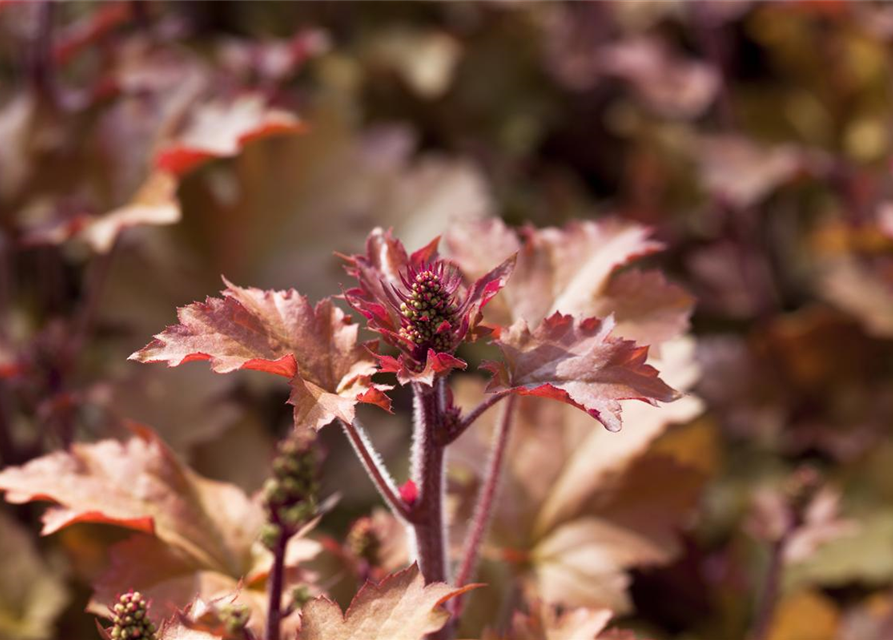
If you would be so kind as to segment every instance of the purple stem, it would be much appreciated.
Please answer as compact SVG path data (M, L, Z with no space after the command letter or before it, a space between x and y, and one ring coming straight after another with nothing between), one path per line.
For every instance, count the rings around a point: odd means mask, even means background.
M471 526L464 548L462 562L456 578L455 585L461 587L473 579L480 555L480 549L493 515L493 503L498 494L502 467L509 440L517 397L512 396L504 407L499 425L493 436L493 442L483 484L479 491ZM460 614L462 605L460 596L453 600L453 610L456 617Z
M406 504L399 495L393 480L383 464L379 455L375 450L361 426L339 420L356 453L370 478L385 501L395 515L404 520L410 520L412 515Z
M284 565L286 549L290 534L282 529L273 550L274 557L268 584L268 611L265 640L280 640L280 633L282 594L284 579Z
M444 445L438 442L436 434L441 422L436 389L418 384L414 388L415 417L412 468L413 477L419 489L418 499L413 509L412 521L420 569L426 583L439 582L448 582L443 506L444 502Z

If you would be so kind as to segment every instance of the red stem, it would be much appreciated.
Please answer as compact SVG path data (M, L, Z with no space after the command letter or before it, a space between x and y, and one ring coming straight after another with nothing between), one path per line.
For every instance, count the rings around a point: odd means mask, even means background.
M268 585L268 613L265 640L280 640L281 609L284 578L284 565L286 548L290 534L285 531L281 531L273 550L274 558Z
M416 542L420 569L426 583L439 582L448 582L443 506L444 502L444 447L438 440L436 436L441 420L436 389L422 385L414 385L415 415L413 465L413 478L419 488L419 496L413 511L413 531Z
M366 471L384 500L397 517L410 521L411 514L406 504L399 495L392 479L362 428L358 425L348 423L344 421L339 421Z
M479 491L471 526L464 548L462 562L454 585L461 587L473 579L480 555L480 548L486 534L493 515L493 504L498 494L502 467L509 440L517 396L512 396L504 407L500 421L494 436L484 482ZM458 617L461 611L461 596L453 600L454 616Z

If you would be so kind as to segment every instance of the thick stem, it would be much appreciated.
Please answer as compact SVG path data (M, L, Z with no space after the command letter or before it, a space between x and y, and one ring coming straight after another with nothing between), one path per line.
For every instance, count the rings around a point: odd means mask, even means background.
M406 504L399 495L394 482L371 443L362 427L357 424L351 424L344 421L340 421L345 432L360 460L377 489L395 515L404 520L409 520L411 515Z
M413 465L413 477L419 489L419 496L413 511L413 528L420 569L426 583L449 581L446 556L446 539L443 509L444 505L444 446L437 441L436 433L441 421L436 390L417 384L414 388L415 411Z
M769 566L763 582L763 588L755 616L753 628L749 640L768 640L777 605L784 561L784 551L793 528L793 527L772 545Z
M456 578L455 585L460 588L474 578L480 554L480 549L486 534L493 515L493 504L498 494L502 467L509 440L517 397L513 395L503 408L501 419L493 436L493 442L483 483L479 491L471 526L464 548L462 562ZM461 611L461 595L452 601L454 616L458 616Z
M268 611L265 640L280 640L280 626L282 615L281 611L285 556L288 540L290 536L288 532L281 531L276 541L275 547L272 551L274 555L273 563L268 583Z

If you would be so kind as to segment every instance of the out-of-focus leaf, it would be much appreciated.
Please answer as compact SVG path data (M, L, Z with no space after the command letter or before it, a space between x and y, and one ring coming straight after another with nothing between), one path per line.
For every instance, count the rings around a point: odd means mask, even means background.
M369 58L373 64L393 69L400 74L401 78L419 95L428 99L440 98L449 89L455 67L459 61L462 50L460 43L448 34L440 31L420 31L402 29L379 33L370 45Z
M618 76L629 82L646 106L667 117L692 118L702 114L716 96L720 81L719 74L710 64L694 59L686 59L672 52L664 43L654 38L643 37L630 39L604 47L598 53L604 73Z
M26 233L24 238L25 242L33 244L60 244L73 238L77 238L86 242L98 253L107 253L113 246L118 236L127 228L145 225L168 225L178 223L181 218L180 205L176 198L177 183L171 174L164 172L157 172L150 175L146 181L128 203L101 216L83 216L53 223L50 227L38 228Z
M7 514L0 512L0 604L0 637L12 640L45 640L53 636L53 622L70 599L63 580L57 569L50 566L42 559L26 531Z
M835 640L840 620L840 614L834 602L817 592L806 591L789 596L781 601L777 610L768 636L769 640Z
M129 358L142 362L166 362L171 367L195 360L209 360L213 372L226 373L241 369L253 369L292 378L292 391L289 402L294 405L295 423L321 428L337 417L352 423L357 402L372 403L389 410L391 403L383 391L388 387L373 384L370 379L376 368L371 350L357 343L358 326L327 298L313 307L306 298L295 291L264 291L253 288L241 288L227 283L222 298L213 298L181 308L178 313L179 324L168 328L152 342Z
M488 363L482 366L494 374L488 391L509 391L522 395L533 395L562 401L582 409L601 422L609 431L619 431L622 425L619 400L636 399L656 405L657 401L670 402L678 398L678 394L658 377L657 370L645 363L648 349L631 341L610 337L614 325L613 318L577 320L570 316L557 313L545 319L533 332L522 319L499 337L496 343L503 352L505 363Z
M633 271L615 274L618 269L663 249L662 244L650 238L651 230L638 224L612 219L595 222L576 222L563 228L521 229L520 238L500 220L455 224L444 237L448 255L458 263L468 278L480 277L495 260L504 259L518 251L516 267L505 288L486 310L485 317L490 322L506 325L523 318L533 327L556 311L585 317L614 315L617 322L617 335L654 345L686 331L694 299L683 290L652 271Z
M269 108L261 97L254 95L245 95L229 103L211 102L203 105L194 111L186 128L172 141L167 143L156 155L155 164L158 168L179 175L185 174L209 159L236 156L245 144L253 140L274 135L298 133L304 131L304 125L293 113Z
M506 635L506 640L593 640L604 637L602 633L613 615L611 611L606 609L594 609L576 608L559 613L556 608L541 602L533 603L531 612L527 614L516 612L512 619L510 634Z
M472 585L457 589L441 583L426 585L416 564L400 572L389 576L377 584L368 583L358 592L347 611L343 613L337 604L325 598L319 598L308 603L303 610L301 640L421 640L428 634L440 630L449 618L449 613L441 607L443 603L478 586Z
M240 417L239 409L231 397L233 382L229 377L209 376L203 371L189 367L167 370L148 367L133 367L127 376L110 382L97 384L90 392L90 400L108 411L114 421L123 424L129 420L153 426L161 438L174 450L182 454L190 452L195 446L215 440L221 433L234 425Z
M827 264L820 282L820 288L823 295L828 301L852 315L863 324L868 333L881 338L893 336L893 276L880 269L874 269L853 259L843 258Z
M153 534L171 546L222 572L237 575L263 519L260 509L242 492L233 486L201 478L180 464L172 452L149 430L143 427L127 442L108 440L93 444L75 444L69 452L60 451L0 472L0 486L9 502L53 501L59 505L48 509L43 518L45 535L79 522L107 523Z
M805 561L793 564L786 569L785 581L792 586L806 584L840 586L855 582L877 585L885 584L893 570L893 551L890 546L893 541L893 514L888 511L880 511L876 513L869 513L857 519L858 529L851 535L832 540L820 547Z
M702 139L697 146L697 159L702 185L708 192L723 201L737 207L745 208L753 206L768 196L776 189L794 178L798 173L821 168L822 157L808 154L803 150L793 146L766 147L744 137L719 136Z

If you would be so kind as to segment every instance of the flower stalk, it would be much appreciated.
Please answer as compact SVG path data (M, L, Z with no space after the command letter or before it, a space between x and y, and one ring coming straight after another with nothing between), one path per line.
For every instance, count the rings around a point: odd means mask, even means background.
M438 441L437 434L441 421L441 413L434 388L419 384L414 386L415 415L412 470L412 477L419 489L419 498L414 507L411 528L415 541L420 569L427 583L449 581L449 576L446 557L446 539L443 509L444 505L445 447Z
M317 510L316 497L318 486L318 472L314 446L314 439L307 431L299 431L279 444L279 452L273 462L273 473L264 486L263 493L267 522L261 534L262 543L273 553L273 562L268 582L268 611L265 640L279 640L282 615L282 598L284 585L285 559L289 540L308 522L315 516Z

